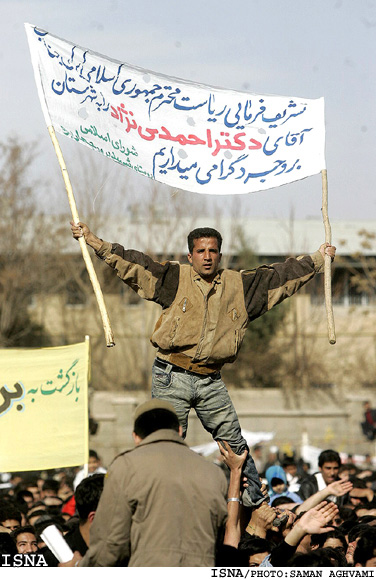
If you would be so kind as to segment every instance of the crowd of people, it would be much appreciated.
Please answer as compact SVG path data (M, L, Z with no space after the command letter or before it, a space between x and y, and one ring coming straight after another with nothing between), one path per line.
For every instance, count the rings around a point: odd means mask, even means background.
M116 457L106 474L95 451L90 451L90 470L85 478L79 468L63 469L40 473L15 473L3 478L0 494L0 565L9 567L17 554L39 554L38 565L56 566L61 565L43 540L43 530L54 523L75 555L66 566L160 566L281 567L376 567L376 470L370 457L362 467L343 461L334 449L325 450L319 455L317 471L294 455L275 454L264 462L262 445L253 450L259 471L261 487L265 500L261 505L250 507L242 504L242 495L248 483L242 469L248 452L237 455L225 441L218 443L222 463L202 457L188 448L182 437L182 430L172 405L152 398L136 412L134 428L134 448Z

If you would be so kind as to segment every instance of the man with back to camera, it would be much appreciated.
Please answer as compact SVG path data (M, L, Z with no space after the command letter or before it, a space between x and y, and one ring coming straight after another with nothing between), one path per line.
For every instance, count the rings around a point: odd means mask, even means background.
M289 259L284 262L240 272L220 268L222 235L213 228L197 228L188 235L188 266L170 262L158 263L139 251L125 249L120 245L103 241L92 233L85 223L71 223L73 237L77 239L83 236L87 244L94 249L97 255L116 271L118 276L143 298L162 305L162 314L157 322L151 338L152 344L158 349L152 372L152 396L170 401L175 408L185 437L189 410L193 407L205 429L210 432L215 440L226 440L237 455L249 448L242 435L237 415L220 373L222 366L236 359L248 324L294 293L323 269L325 252L334 260L336 247L323 243L315 254ZM248 506L257 506L265 501L257 471L249 453L243 471L249 483L243 494L243 502Z
M191 450L181 437L182 430L175 409L169 402L154 398L138 406L135 412L133 434L135 448L118 455L111 464L105 479L104 487L90 531L90 545L83 560L76 552L73 559L63 566L106 567L122 566L137 567L209 567L215 564L216 549L223 540L227 511L227 481L222 471L216 466Z

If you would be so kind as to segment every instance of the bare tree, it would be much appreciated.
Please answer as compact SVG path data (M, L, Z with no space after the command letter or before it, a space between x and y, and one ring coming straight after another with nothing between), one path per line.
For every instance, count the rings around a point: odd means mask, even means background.
M41 326L32 321L28 312L29 303L33 292L41 287L40 271L37 253L40 249L43 232L43 216L37 213L34 200L34 184L30 182L29 172L36 155L35 143L21 144L16 138L11 138L6 142L0 143L0 248L0 345L4 347L15 346L40 346L49 342ZM39 229L33 230L36 219L40 225Z

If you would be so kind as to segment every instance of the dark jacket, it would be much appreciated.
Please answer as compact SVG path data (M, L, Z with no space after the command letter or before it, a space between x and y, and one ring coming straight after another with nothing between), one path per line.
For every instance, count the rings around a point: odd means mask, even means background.
M104 487L90 532L90 547L79 566L101 566L110 567L128 562L129 567L209 567L214 565L216 545L223 533L227 515L227 480L220 469L191 450L174 430L162 429L150 434L135 448L118 456L109 468Z
M303 499L303 501L307 499L318 491L318 483L316 478L315 475L310 475L305 478L302 481L298 492L297 492L299 496Z
M314 473L313 475L310 475L303 479L299 489L298 494L303 500L307 499L319 491L318 487L318 483ZM338 506L342 506L345 502L347 498L347 495L339 497L335 497L335 502ZM329 496L327 499L330 500Z

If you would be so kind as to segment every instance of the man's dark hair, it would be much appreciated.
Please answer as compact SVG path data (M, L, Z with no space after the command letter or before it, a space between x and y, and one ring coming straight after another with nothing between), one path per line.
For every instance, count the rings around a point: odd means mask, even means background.
M90 513L96 511L103 489L104 483L104 474L95 474L84 479L76 488L75 493L76 508L79 515L80 522L81 524L86 522Z
M92 457L96 459L97 460L99 460L99 457L96 451L91 449L89 451L89 457Z
M16 543L17 538L20 534L24 533L28 533L32 534L36 536L35 528L33 526L29 525L24 525L26 526L22 526L11 532L10 536L11 536Z
M341 549L328 547L326 547L321 550L330 558L330 559L332 563L332 566L341 567L347 567L348 565L345 553Z
M355 541L365 534L368 534L369 529L371 529L369 525L367 524L356 524L350 531L349 529L348 538L348 542L351 543Z
M365 515L358 518L359 525L360 524L370 524L374 525L375 519L376 521L376 516L369 515ZM363 508L357 508L360 509L364 509L364 506L361 507ZM356 512L356 507L354 511ZM373 507L372 509L374 509Z
M37 479L36 479L32 477L30 478L26 478L23 484L23 486L25 489L31 487L35 487L39 488Z
M37 508L43 509L47 509L47 507L43 500L38 500L38 501L34 503L28 511L27 513L29 514L31 511L36 509Z
M348 545L345 536L338 528L322 534L311 534L311 545L318 545L319 548L323 547L327 539L332 538L338 539L342 544L344 552L346 552Z
M20 489L22 490L17 491L15 495L16 501L19 502L26 502L25 498L27 497L33 500L34 502L34 496L32 492L28 490L24 489Z
M57 495L60 486L59 482L53 479L48 479L43 483L42 488L42 490L45 491L49 490L54 492L55 495Z
M296 466L297 466L297 462L296 461L293 457L287 456L283 459L282 463L282 467L284 468L291 465Z
M363 489L367 489L367 486L363 479L353 476L349 478L349 480L353 485L354 488Z
M346 522L348 521L353 522L357 521L355 520L357 519L353 509L349 507L344 506L340 506L339 509L339 516L343 522L341 525Z
M351 530L355 527L359 525L358 520L355 513L353 512L354 515L352 519L348 519L341 523L338 527L339 530L346 536L348 536Z
M17 554L17 550L15 542L11 537L10 534L3 532L5 533L0 533L0 556L5 555L13 557Z
M189 253L193 252L194 245L194 241L201 238L216 238L218 243L218 248L219 252L221 251L222 241L222 237L220 233L216 230L212 228L206 227L201 228L197 228L190 232L187 239L188 241L188 245Z
M63 534L64 528L63 529L64 522L61 517L56 516L44 513L33 525L35 535L38 541L41 539L41 536L45 529L51 525L55 525L59 531Z
M367 561L374 557L376 554L376 529L369 526L369 530L362 534L357 543L354 553L354 565L359 564L364 567Z
M339 467L341 464L341 460L340 455L336 451L329 449L330 450L325 450L320 453L318 460L318 466L321 467L326 463L331 462L337 462Z
M179 433L179 422L177 416L169 410L160 408L162 409L152 409L143 413L135 420L134 427L134 433L143 439L152 433L160 429L171 429Z
M308 553L296 553L288 563L288 566L295 567L332 567L333 565L327 550L323 548L319 548Z
M32 518L37 517L37 521L36 519L37 522L39 517L40 518L46 515L48 510L38 509L29 514L27 517L28 521ZM36 522L33 523L35 524L29 524L31 525L35 525Z
M2 503L0 506L0 524L2 524L7 520L14 520L18 521L21 526L22 518L22 516L21 511L14 506L11 502L6 502L8 503Z
M248 558L256 554L262 553L266 552L270 554L273 546L268 540L255 536L251 535L247 537L243 536L240 541L238 545L238 549L241 554L245 554Z
M287 496L281 496L276 498L270 503L271 507L277 507L281 505L288 504L295 504L294 500L290 498Z

